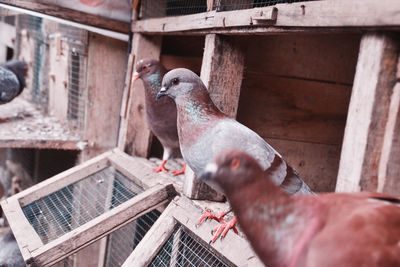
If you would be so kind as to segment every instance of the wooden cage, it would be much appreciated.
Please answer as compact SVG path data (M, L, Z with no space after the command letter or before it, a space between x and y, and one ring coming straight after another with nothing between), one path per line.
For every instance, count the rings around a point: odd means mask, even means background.
M209 191L195 179L193 172L187 171L184 179L151 173L152 162L145 159L156 154L155 143L145 120L144 88L141 82L131 83L135 62L147 57L159 59L167 68L186 67L198 73L210 92L212 98L220 109L257 132L280 152L315 192L331 192L378 191L400 196L400 94L399 45L400 15L397 0L290 0L286 1L270 0L261 1L197 0L193 2L144 0L132 2L131 38L123 92L120 92L120 110L106 115L118 129L111 135L97 135L95 130L87 135L88 144L92 144L93 154L103 152L112 146L112 138L117 148L4 201L2 205L27 263L43 265L59 264L56 259L78 259L80 255L94 255L97 266L106 266L111 234L146 213L157 208L159 217L126 259L124 266L156 266L166 261L165 266L179 266L189 257L191 265L201 260L220 266L256 266L261 265L245 238L230 233L224 241L209 245L211 224L207 223L196 229L194 225L202 207L213 204L203 200L221 200L221 196ZM108 166L112 167L144 190L135 197L46 244L38 235L23 213L24 207ZM52 5L47 7L44 0L35 4L0 0L17 7L40 12L49 12L74 21L110 30L126 29L126 24L97 16L95 20L80 17L78 11ZM99 126L103 133L108 133L106 126L99 121L98 114L107 107L107 101L116 101L117 97L104 101L106 91L92 98L94 107L89 113L88 120ZM173 200L165 210L159 206L169 202L171 185L180 196ZM107 70L100 68L93 87L101 87L101 72ZM101 55L102 42L92 48ZM89 233L90 226L97 231Z

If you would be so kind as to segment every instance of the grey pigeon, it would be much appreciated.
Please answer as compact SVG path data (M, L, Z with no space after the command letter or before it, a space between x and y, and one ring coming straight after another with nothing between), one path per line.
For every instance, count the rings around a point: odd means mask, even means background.
M26 73L27 75L28 65L23 61L13 60L8 62L4 65L0 65L0 104L5 104L11 101L16 97L21 94L25 86L26 86L25 81ZM0 121L7 121L7 119L3 117Z
M266 266L287 266L306 267L315 266L340 267L367 266L400 266L400 199L395 197L382 194L365 192L359 193L331 193L316 195L289 195L282 190L273 183L275 172L263 170L256 160L246 153L239 151L227 150L217 155L213 162L206 166L206 171L199 177L219 184L229 200L242 228L254 250Z
M156 98L167 96L175 100L177 108L178 121L177 125L181 151L184 160L197 175L201 173L209 162L219 153L228 149L237 149L248 153L257 160L265 172L271 169L276 173L273 176L273 182L290 194L302 193L307 194L312 192L305 182L301 180L295 170L287 164L280 154L271 147L266 141L253 131L220 111L215 105L211 99L206 87L198 76L193 72L187 69L180 68L169 71L164 77L162 83L162 87ZM205 218L216 218L212 215L206 213L200 218L199 223ZM213 188L222 193L216 184L209 184Z
M167 71L163 65L158 61L154 59L141 59L136 65L136 70L133 76L133 80L135 81L140 78L143 82L145 90L145 98L147 122L151 131L159 140L163 147L163 160L160 166L154 169L154 171L158 172L162 171L165 172L169 171L165 167L167 160L174 156L180 155L177 128L177 116L176 105L172 99L165 98L159 101L156 101L156 96L161 87L161 82L163 77ZM175 175L183 174L185 170L185 164L183 168L184 169L171 172Z
M18 245L13 234L11 230L10 229L0 240L0 266L21 267L26 266L23 258L21 253L20 252Z

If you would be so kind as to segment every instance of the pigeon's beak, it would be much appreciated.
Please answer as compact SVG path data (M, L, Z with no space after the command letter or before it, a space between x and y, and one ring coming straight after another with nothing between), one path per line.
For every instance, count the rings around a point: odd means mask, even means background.
M167 91L166 87L162 87L158 93L156 97L156 100L158 100L162 97L167 95Z
M199 175L199 179L203 181L210 181L217 171L218 167L215 163L209 163L208 165L207 163L205 170Z
M134 82L140 78L140 73L139 73L135 71L133 74L132 78L132 82Z

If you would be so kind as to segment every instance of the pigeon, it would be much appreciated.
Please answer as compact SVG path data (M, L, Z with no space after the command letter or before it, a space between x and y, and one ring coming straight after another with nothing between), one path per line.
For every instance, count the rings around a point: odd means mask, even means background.
M10 229L0 240L0 266L5 266L22 267L26 266L24 260L20 251L17 243L13 234L11 230Z
M172 99L166 98L156 102L156 96L161 87L161 82L163 77L167 71L163 65L158 61L154 59L141 59L136 65L136 70L133 75L133 82L140 78L143 82L145 90L145 100L147 120L150 129L163 146L163 156L161 165L153 170L157 172L167 172L168 170L165 166L167 160L180 154L179 147L179 143L177 129L177 115L176 106ZM186 164L184 164L183 169L171 172L175 175L179 175L185 173Z
M400 199L382 194L365 192L359 193L330 193L315 195L289 195L274 183L275 177L278 173L277 165L264 172L263 167L250 154L236 150L226 150L217 155L214 161L207 165L204 172L199 178L219 185L228 199L237 217L238 221L254 250L266 266L294 266L298 267L337 266L349 267L356 266L400 266Z
M166 95L175 100L177 108L177 122L180 145L182 155L185 161L197 175L203 171L206 166L218 153L227 149L238 149L248 153L258 160L263 169L267 171L272 167L276 168L277 173L274 177L274 183L280 186L287 192L291 194L301 193L306 194L312 194L312 192L305 182L301 180L295 170L286 163L280 154L276 151L261 137L256 133L234 119L229 117L218 109L213 102L210 97L207 89L199 77L193 72L187 69L181 68L169 71L164 77L162 83L162 87L157 95L157 100ZM233 228L236 223L236 218L228 222L222 221L221 225L215 229L215 235L211 242L214 242L222 232L226 234L226 229ZM214 219L221 221L229 210L224 212L218 216L211 214L209 210L205 210L198 223L199 224L205 219ZM208 184L217 191L222 192L222 190L215 184Z
M26 85L25 82L25 78L27 74L28 69L28 65L23 61L13 60L8 62L4 65L0 65L0 104L5 104L11 101L16 97L21 94L23 90ZM4 122L8 120L7 118L0 118L0 122Z

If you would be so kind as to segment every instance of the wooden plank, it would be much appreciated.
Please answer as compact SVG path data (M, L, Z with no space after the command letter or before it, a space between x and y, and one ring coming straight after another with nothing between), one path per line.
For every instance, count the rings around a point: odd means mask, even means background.
M16 44L15 42L16 40L16 27L11 25L4 22L0 22L0 32L2 32L2 37L0 41L2 44L7 46L11 48L14 48Z
M78 181L88 176L93 173L98 171L108 166L109 164L107 157L113 152L106 152L99 156L67 170L27 189L13 196L6 200L7 202L11 201L18 200L21 206L26 205L42 197L50 194L68 185Z
M176 206L172 201L146 234L130 255L125 261L121 267L140 266L147 266L154 258L171 235L175 229L176 221L171 217L170 213L172 209L176 208Z
M400 8L396 0L385 0L377 2L374 0L337 0L333 1L315 1L304 3L278 4L274 6L241 10L221 12L213 11L191 15L140 20L133 25L133 31L143 33L161 33L187 31L191 31L217 28L248 27L251 32L251 27L258 27L267 32L271 26L278 29L281 27L307 27L311 31L318 31L320 27L370 27L377 26L384 27L400 25L400 16L398 10ZM260 16L260 14L267 14L272 12L275 7L278 11L276 21L264 23L258 23L251 18Z
M123 150L129 154L144 157L148 156L152 137L152 135L147 125L146 118L144 94L144 88L142 82L138 81L132 85L129 89L131 92L125 95L129 98L122 100L129 104L124 106L128 108L128 112L124 112L127 116L122 118L119 135L118 146ZM135 56L134 61L134 67L138 61L144 58L152 58L159 59L161 48L161 37L157 36L146 36L139 34L134 34L132 42L132 52Z
M246 73L242 88L243 93L240 99L238 116L238 120L265 138L270 138L304 142L334 145L341 145L343 139L344 129L346 121L347 111L351 93L351 86L297 78L272 76L263 74L266 69L260 69L260 74ZM309 64L303 66L307 68Z
M124 81L124 74L126 66L126 57L127 43L118 40L95 34L89 34L89 40L87 85L88 91L88 97L86 105L86 121L84 137L93 146L83 151L82 157L84 161L117 146L119 126L118 116L121 109Z
M393 90L393 83L396 79L395 74L398 54L398 46L395 40L388 35L376 33L370 33L363 36L360 46L360 50L356 73L349 109L344 137L336 190L340 192L348 192L364 190L373 191L377 191L378 181L378 167L381 156L385 130L387 123L389 114L390 100Z
M244 54L239 44L228 37L212 34L208 34L205 40L205 47L200 77L208 89L211 97L216 105L229 116L236 117L239 100L241 84L242 84L244 65ZM194 173L188 168L185 174L185 182L183 192L186 196L195 199L206 199L220 201L224 199L223 195L213 190L205 184L197 180Z
M14 235L18 245L21 253L26 263L31 262L32 258L30 251L39 247L43 245L43 244L40 238L28 221L25 216L23 212L17 199L13 199L12 201L8 200L2 201L1 204L2 209L9 223L11 229Z
M219 240L207 247L212 251L229 263L232 263L237 266L264 266L255 254L250 245L244 238L231 232L227 234L225 238L221 241ZM202 224L200 227L196 228L195 225L198 218L201 214L201 210L192 204L194 203L185 197L181 197L175 202L178 208L172 209L171 214L178 222L199 238L206 244L211 240L212 236L210 233L213 228L217 225L216 221L207 222Z
M166 186L164 185L157 185L150 189L125 202L111 210L99 216L78 228L47 244L31 252L34 259L35 264L42 266L47 266L59 261L62 258L96 241L118 228L165 203L170 196L169 193L173 185Z
M119 21L79 11L50 4L46 3L46 4L36 2L38 1L17 0L0 0L0 3L25 9L41 13L58 18L60 18L71 21L96 27L114 31L118 32L127 33L129 32L129 23Z
M353 82L357 61L361 34L292 34L291 35L269 36L249 36L245 38L238 38L247 44L246 56L246 75L251 74L273 75L285 78L301 78L309 81L334 83L334 84L351 86Z

